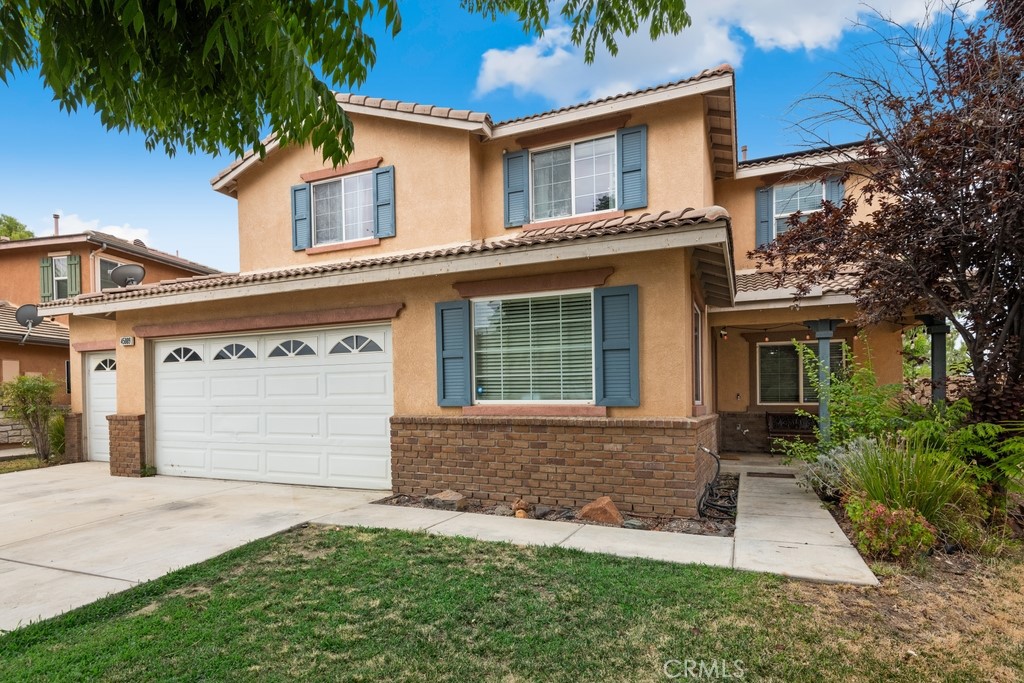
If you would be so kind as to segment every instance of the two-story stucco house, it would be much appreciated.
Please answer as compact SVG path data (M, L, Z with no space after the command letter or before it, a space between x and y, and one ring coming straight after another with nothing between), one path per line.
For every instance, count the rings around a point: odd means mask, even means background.
M101 343L91 322L99 315L116 319L116 337L134 337L134 345L117 347L117 410L110 418L111 472L137 475L148 465L165 474L378 489L420 494L450 487L480 497L575 505L605 494L633 513L693 514L712 462L697 446L739 448L735 436L770 412L814 406L791 342L828 334L854 342L852 299L838 290L815 292L796 311L770 278L753 273L747 251L785 227L790 212L815 210L845 190L834 177L787 158L737 164L733 69L723 66L678 82L496 124L487 114L359 96L337 96L355 124L355 149L347 165L330 169L310 147L270 145L266 158L243 157L212 180L214 189L237 199L241 272L87 294L48 306L49 314L70 314L74 343ZM865 331L883 376L900 361L890 356L900 337L895 329ZM88 395L74 394L73 411L89 415ZM84 354L78 368L89 368L99 358Z

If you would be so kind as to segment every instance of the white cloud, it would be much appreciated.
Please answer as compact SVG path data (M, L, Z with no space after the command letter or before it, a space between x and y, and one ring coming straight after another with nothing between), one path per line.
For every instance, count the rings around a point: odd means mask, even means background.
M739 67L744 55L743 33L760 49L807 50L834 49L843 35L878 12L905 25L926 20L941 6L933 0L877 0L869 6L857 0L691 0L686 5L694 23L676 36L667 36L653 43L644 32L619 40L619 54L614 58L600 50L592 65L584 65L582 51L571 44L568 27L557 25L550 27L543 37L510 49L490 49L483 55L475 92L480 97L501 88L511 88L515 95L537 94L560 106L679 78L725 62ZM976 0L969 11L976 13L981 7Z
M149 245L150 233L147 228L136 228L127 223L119 225L115 224L102 225L99 219L85 220L77 214L65 214L58 210L60 216L60 231L61 235L81 233L87 231L95 231L111 235L127 241L141 240ZM35 230L36 234L41 236L49 234L49 231Z

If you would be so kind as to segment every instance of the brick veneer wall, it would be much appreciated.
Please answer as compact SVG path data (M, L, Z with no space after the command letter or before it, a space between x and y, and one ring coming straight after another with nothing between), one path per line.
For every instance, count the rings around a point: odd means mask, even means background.
M65 416L65 452L64 459L69 462L81 462L83 458L82 423L82 413L70 413Z
M391 421L392 480L395 493L421 495L451 488L471 497L495 501L513 501L521 497L528 503L562 506L580 506L602 495L609 495L621 510L641 514L696 516L696 500L715 471L711 457L697 449L699 444L717 450L717 415L688 419L613 419L603 418L394 416Z
M141 477L144 471L146 462L145 449L145 414L141 415L108 415L110 450L110 471L112 476Z

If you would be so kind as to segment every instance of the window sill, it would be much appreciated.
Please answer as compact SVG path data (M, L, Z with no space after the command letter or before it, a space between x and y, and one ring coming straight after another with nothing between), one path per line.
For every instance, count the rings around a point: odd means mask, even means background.
M533 230L577 224L624 217L626 215L624 210L612 210L578 215L526 224L522 226L523 231Z
M305 253L310 255L355 249L372 246L376 246L380 244L380 238L367 238L363 239L311 247L306 249Z
M505 405L482 405L466 406L462 408L462 414L468 416L527 416L550 417L607 417L607 407L590 405L549 405L527 404L507 404Z

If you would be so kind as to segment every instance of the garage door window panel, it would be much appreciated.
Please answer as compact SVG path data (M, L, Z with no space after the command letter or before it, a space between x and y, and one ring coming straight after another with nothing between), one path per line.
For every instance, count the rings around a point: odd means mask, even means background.
M373 340L365 336L359 335L351 335L342 339L333 346L329 353L333 354L383 352L383 350L379 344Z
M256 354L249 347L243 344L235 343L230 343L220 349L214 357L214 361L229 360L256 359Z
M116 362L114 359L106 358L99 361L95 367L94 370L98 372L109 371L116 371Z
M164 359L163 363L192 362L201 362L203 357L195 350L189 347L179 347L172 350Z
M302 340L294 339L288 339L280 343L273 348L267 356L271 358L281 358L301 356L315 356L316 352L311 346Z

